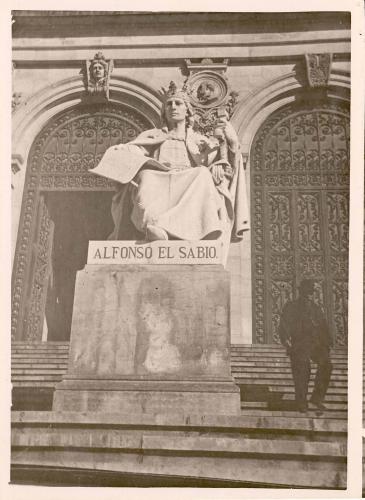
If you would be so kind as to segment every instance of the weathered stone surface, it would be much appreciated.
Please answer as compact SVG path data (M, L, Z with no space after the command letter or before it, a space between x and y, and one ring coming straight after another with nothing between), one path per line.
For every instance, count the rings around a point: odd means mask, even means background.
M192 413L215 414L237 414L240 410L240 400L238 390L232 382L226 382L213 389L202 384L187 383L181 384L175 382L175 390L171 390L171 384L167 381L159 382L160 390L150 389L150 384L146 381L137 385L132 381L123 381L119 390L114 388L111 390L110 381L104 381L103 385L99 381L95 381L94 387L87 381L77 381L66 381L62 386L62 390L56 390L53 407L56 410L69 411L78 410L83 412L88 411L101 412L105 411L138 413L143 413L155 415L159 415L174 411L180 411L184 416Z
M66 424L85 428L94 426L117 427L135 426L158 427L173 427L180 430L188 431L192 428L202 431L208 428L220 428L223 432L234 431L240 433L244 431L255 431L259 429L264 433L277 434L279 437L280 431L286 431L286 437L295 433L302 433L306 435L310 432L319 432L322 437L326 434L330 436L336 434L337 439L346 437L347 429L347 422L343 420L316 418L309 418L303 415L299 418L292 418L281 416L276 416L276 412L270 416L261 416L253 415L249 416L233 415L211 415L203 416L198 413L186 417L177 411L158 415L146 414L115 413L75 412L46 412L29 411L25 412L12 412L12 423L14 427L30 425L31 427L43 425L46 427L58 425L62 427Z
M65 467L97 471L107 470L127 474L156 474L166 477L188 477L248 482L266 485L301 487L342 488L346 487L346 421L303 417L299 418L281 417L228 416L222 415L213 416L191 415L185 418L180 414L148 415L79 413L67 412L15 412L12 417L12 466L17 467L53 467L61 463ZM164 486L162 478L159 486Z
M172 456L159 450L155 455L143 450L136 452L97 451L89 450L56 450L51 447L47 450L29 449L25 455L23 450L15 450L12 455L12 462L14 466L27 466L28 470L34 465L38 468L55 467L61 462L65 468L83 469L97 471L113 471L125 474L155 474L168 477L186 477L210 479L223 479L234 482L254 482L261 486L313 488L346 489L346 463L325 459L320 460L316 457L311 460L304 460L298 456L296 460L288 460L288 456L264 459L254 458L248 455L240 457L238 452L235 456L217 457L208 452L183 453ZM159 486L165 486L163 476Z
M239 389L234 385L230 370L229 287L229 274L220 266L194 266L178 265L144 266L88 265L77 277L68 369L65 381L57 386L54 399L54 410L107 411L158 412L172 410L190 412L234 414L240 411Z
M166 453L189 452L203 452L218 456L230 454L232 456L239 453L252 454L259 454L266 457L278 454L289 456L323 457L328 456L336 458L346 457L346 442L316 442L296 440L270 438L266 439L250 437L237 435L228 437L221 434L206 436L200 436L192 431L190 435L180 435L176 432L168 432L164 433L153 431L100 429L69 429L67 433L60 429L50 429L44 428L37 436L32 428L24 428L21 432L15 428L12 443L14 447L40 447L50 446L51 442L57 441L57 445L63 448L68 448L72 447L79 448L116 449L126 451L141 448L141 440L143 436L143 450L150 451L162 450Z
M221 267L198 268L187 266L122 266L87 266L78 276L76 287L69 360L69 374L77 378L86 376L110 378L133 375L148 378L164 375L180 380L184 376L230 376L229 357L229 276Z

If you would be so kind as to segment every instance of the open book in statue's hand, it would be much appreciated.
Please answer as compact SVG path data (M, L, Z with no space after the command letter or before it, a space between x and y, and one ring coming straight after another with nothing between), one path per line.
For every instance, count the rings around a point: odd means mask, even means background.
M143 155L135 150L135 148L126 145L122 147L118 146L113 146L107 149L99 164L93 169L88 170L92 173L105 177L123 184L129 183L136 175L141 168L145 168L164 171L169 171L172 167L166 163L161 163L154 159Z

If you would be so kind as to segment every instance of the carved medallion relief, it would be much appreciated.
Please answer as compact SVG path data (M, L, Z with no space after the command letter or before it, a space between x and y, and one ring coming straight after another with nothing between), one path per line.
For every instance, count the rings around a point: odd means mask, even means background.
M237 103L238 93L232 90L225 74L228 64L228 59L223 60L220 64L215 63L210 59L205 59L198 63L193 64L190 60L186 60L186 64L190 73L184 83L184 89L189 95L191 104L194 110L195 126L196 130L205 135L213 135L216 130L218 120L223 116L230 119L233 113L234 108Z

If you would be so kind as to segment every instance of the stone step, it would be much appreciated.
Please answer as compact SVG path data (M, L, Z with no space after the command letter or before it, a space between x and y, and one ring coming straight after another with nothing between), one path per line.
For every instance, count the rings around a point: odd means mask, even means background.
M231 351L231 359L234 360L238 359L247 360L262 360L270 362L275 361L281 361L281 362L285 361L290 362L289 356L285 353L279 353L272 352L264 353L253 352L241 353L236 353ZM333 362L347 363L347 356L344 356L335 354L331 354L330 357Z
M258 367L252 367L232 366L231 364L231 372L236 376L247 374L254 374L257 378L266 376L267 378L271 374L273 378L283 378L288 379L292 378L292 372L290 368L285 369L285 368ZM331 379L334 380L336 376L338 380L346 381L348 377L347 371L337 370L339 369L333 369ZM311 372L311 376L314 376L317 368L313 365Z
M293 414L298 412L293 412L294 406L290 403L294 403L294 397L290 400L286 400L274 405L267 401L260 402L256 401L253 402L249 401L241 401L241 410L255 410L259 411L264 410L270 411L274 415L279 414L284 411ZM347 418L347 404L338 402L326 401L327 410L329 410L324 413L330 413L337 412Z
M267 354L270 353L279 355L282 354L286 355L286 349L283 347L279 347L277 348L266 345L258 348L257 346L253 345L254 346L247 345L239 346L241 347L231 345L231 353L238 353L242 354L249 353ZM347 356L347 350L343 349L331 349L331 354L338 356Z
M234 376L235 383L241 386L264 387L273 388L283 387L285 393L285 387L294 388L294 382L290 379L282 379L278 380L272 379L266 379L266 380L250 378L250 377L245 378ZM348 386L346 382L341 382L331 381L329 387L329 391L336 392L340 394L347 394ZM313 376L309 383L309 388L314 387L314 381Z
M60 375L60 376L66 373L67 371L67 366L65 367L60 368L62 369L54 369L50 368L38 367L35 369L31 368L23 369L13 369L12 372L12 376L15 381L16 379L15 377L22 375L27 376L38 375L42 376L53 375Z
M163 411L158 414L134 414L81 412L44 412L31 411L27 412L13 412L11 419L13 426L21 428L27 425L49 428L50 425L63 427L64 424L71 424L85 429L90 428L121 428L125 429L129 427L134 428L144 426L158 429L172 426L182 431L195 430L208 430L212 427L225 432L240 432L244 430L267 432L278 431L308 433L318 432L330 434L337 433L346 437L347 429L347 424L341 420L326 421L325 419L303 417L295 419L276 415L268 417L255 416L209 415L202 416L193 414L187 416L180 413L172 414L167 414Z
M12 347L26 349L51 349L49 348L58 349L68 349L69 347L69 342L67 341L57 342L58 341L36 342L13 341L11 343Z
M268 439L242 438L238 435L231 437L194 435L190 436L180 436L173 433L154 433L143 434L143 451L149 455L153 453L164 454L180 454L191 453L208 454L215 457L228 456L234 458L237 454L241 457L247 454L251 457L270 458L290 458L297 457L302 459L330 457L334 460L346 457L346 444L336 442L323 442L277 439ZM57 447L66 448L76 448L80 449L87 448L101 450L105 449L128 453L141 449L141 432L137 431L126 433L122 430L111 431L99 429L89 429L88 434L69 429L66 434L60 430L43 428L37 437L31 432L17 432L17 428L13 429L12 448L37 446L39 448L49 447L51 442L56 443Z
M258 350L263 351L267 350L274 351L285 351L285 347L284 347L280 344L231 344L231 349L236 350ZM332 351L342 353L347 353L347 348L345 347L335 347L337 348L332 348Z
M286 353L286 349L282 346L273 346L266 344L259 347L256 345L245 344L247 345L236 346L231 344L230 347L232 352L242 352L240 353L248 352L269 353L267 352L276 353ZM330 350L332 354L347 355L348 351L346 349L332 348Z
M40 341L42 340L32 341L16 340L12 340L12 344L19 345L17 344L25 345L23 344L30 345L69 345L69 341L67 340L60 340L58 341L54 340ZM257 345L263 345L261 344L254 344ZM236 345L241 345L239 344L233 344ZM247 344L242 344L245 345ZM275 345L277 344L272 344Z
M54 348L40 348L36 347L30 348L25 348L21 347L17 348L12 348L11 353L12 355L17 354L21 354L25 355L30 356L33 354L37 354L39 356L47 356L50 354L66 354L69 352L69 348L63 347L60 346L58 349Z
M246 408L243 404L241 407L241 416L249 416L253 415L265 417L268 416L281 416L293 418L299 418L304 415L300 412L294 411L286 411L263 409ZM345 411L332 410L330 408L319 415L317 411L313 410L307 411L305 415L309 417L345 419L347 419L347 412Z
M40 380L34 381L12 381L12 387L15 388L22 388L26 387L31 388L52 388L54 389L56 382L62 381L60 376L57 380L50 381L44 380L38 381Z
M251 370L237 370L234 368L232 368L232 374L236 377L242 379L248 378L250 379L271 380L286 380L291 379L291 371L285 372L273 372L269 371L263 372L258 372ZM340 374L332 373L331 378L331 382L335 381L339 383L347 383L347 376ZM316 370L312 368L311 378L314 379Z
M347 395L342 395L327 393L325 399L325 404L338 403L346 403L347 405ZM285 393L283 393L282 400L285 401L294 401L294 390L290 390ZM270 391L273 393L277 392L274 388Z
M281 362L275 361L269 362L253 361L245 359L241 360L238 360L234 358L231 361L231 367L243 367L254 370L255 369L259 371L265 371L269 368L275 371L286 370L291 370L291 366L290 361ZM335 362L333 365L333 370L338 370L343 372L347 372L347 363L339 363Z
M34 363L25 363L19 362L21 363L12 363L12 373L13 373L17 370L23 370L27 371L33 369L39 370L48 369L57 369L62 371L67 370L68 364L69 363L59 363L55 362L49 363L50 362Z
M267 401L271 404L275 403L275 404L285 400L293 400L295 392L293 387L286 388L278 388L274 386L255 385L245 384L236 384L240 387L241 401ZM334 401L342 403L347 403L347 394L342 394L333 390L329 390L326 395L326 401ZM314 387L309 387L309 396L311 393Z
M287 356L273 356L269 357L260 355L254 353L246 355L236 355L231 353L231 358L232 362L249 362L258 363L256 362L271 364L275 364L277 363L286 365L290 365L290 358ZM332 362L338 365L342 365L347 366L347 358L342 359L338 358L331 357Z
M277 343L244 343L242 344L232 343L230 347L240 349L246 348L259 349L267 349L269 348L274 350L276 349L281 350L285 349L281 344ZM333 349L335 350L342 351L347 351L347 347L337 347Z
M42 355L37 351L36 353L31 355L27 353L22 352L21 354L12 354L11 359L16 361L19 360L26 360L24 361L30 360L35 362L40 361L49 360L47 359L54 360L52 359L59 360L68 360L69 355L67 351L67 353L49 353Z
M56 375L14 375L12 376L12 380L13 382L34 381L34 382L39 381L37 382L48 381L46 382L52 381L56 382L60 381L60 380L62 376L62 372Z
M244 385L266 386L271 387L276 390L277 389L282 388L285 393L287 388L291 390L295 387L292 379L282 379L276 380L271 378L266 380L250 378L251 377L244 378L240 376L234 376L235 383L243 386ZM331 382L329 388L329 392L335 392L343 394L347 394L347 384L342 382ZM314 384L313 379L309 383L309 387L313 387Z

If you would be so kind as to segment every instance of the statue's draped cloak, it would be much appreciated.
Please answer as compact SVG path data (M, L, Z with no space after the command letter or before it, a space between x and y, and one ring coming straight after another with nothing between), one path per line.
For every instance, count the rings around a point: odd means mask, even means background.
M112 214L115 226L109 240L121 240L144 239L143 228L148 214L149 221L166 230L173 237L189 240L202 239L210 233L212 238L220 234L227 235L227 231L231 233L231 241L240 241L245 230L249 229L249 219L245 178L241 153L228 150L227 160L235 172L230 180L225 178L221 184L215 186L209 170L216 163L220 163L219 154L219 145L215 139L209 139L188 129L184 138L178 138L166 129L154 129L143 132L134 140L122 146L126 153L123 157L119 168L124 168L131 157L136 165L135 183L117 184L117 191L112 200ZM162 145L170 139L184 141L191 168L174 169L170 172L149 169L142 166L147 157L159 160ZM151 208L157 207L157 216L151 220Z

